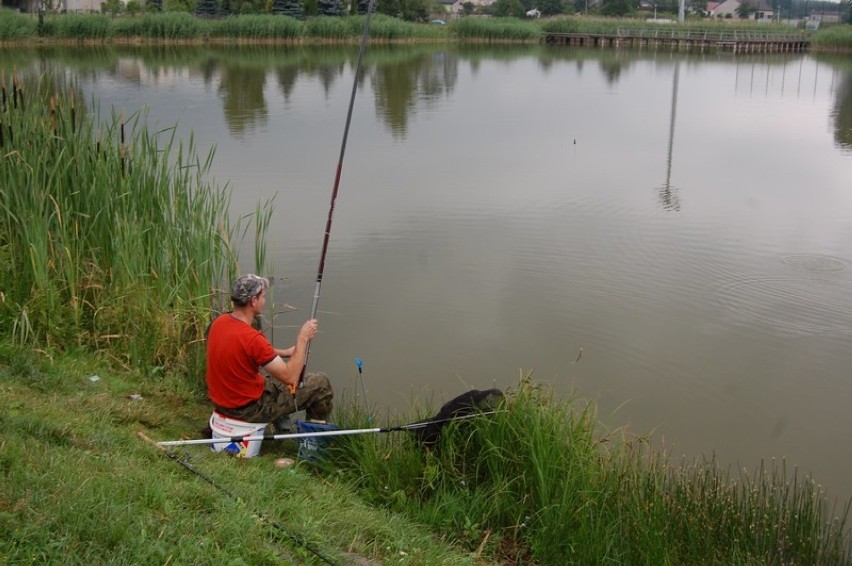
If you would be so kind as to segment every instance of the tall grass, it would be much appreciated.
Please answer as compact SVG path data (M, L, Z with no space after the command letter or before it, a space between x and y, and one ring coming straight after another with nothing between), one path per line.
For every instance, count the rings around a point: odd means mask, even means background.
M319 16L308 19L305 23L305 32L308 37L330 40L342 40L354 37L353 31L344 18L328 16Z
M140 18L120 18L115 20L118 27L116 35L123 37L136 37L145 39L178 41L185 40L194 40L203 38L209 35L209 22L183 12L168 12L147 14Z
M852 25L836 25L817 31L812 38L812 43L821 48L836 49L840 48L845 49L852 49Z
M217 287L238 271L232 245L239 228L228 217L229 192L211 185L206 178L214 153L199 158L191 138L186 142L175 139L175 128L149 133L142 112L127 118L117 115L89 117L78 91L48 75L3 81L0 111L0 254L4 267L1 277L0 327L24 347L55 347L82 346L109 354L126 365L198 371L202 362L197 345L208 322L210 310L218 300Z
M217 37L247 39L283 39L294 40L300 38L304 35L304 26L302 22L294 18L287 16L244 15L211 22L210 36Z
M16 41L34 38L37 36L38 28L37 19L18 13L6 8L0 8L0 42L5 41Z
M829 509L825 495L811 479L788 473L782 462L749 474L732 474L719 469L713 460L671 465L663 454L652 451L646 441L613 432L600 436L593 407L554 399L549 392L526 379L509 395L504 412L451 428L434 450L424 450L408 437L346 437L331 448L329 469L342 470L371 500L401 512L407 510L415 520L428 524L470 548L517 561L550 564L574 563L667 564L721 563L848 564L852 558L847 529L848 507Z
M461 18L454 21L449 25L451 33L456 37L463 40L479 39L489 41L539 41L542 35L542 28L540 24L521 20L514 18Z
M424 39L446 37L445 31L439 26L417 24L382 14L374 14L371 18L369 34L371 39L386 40L390 41L397 40L404 40L418 38ZM366 16L353 16L347 19L351 34L355 37L360 37L363 31Z
M111 37L113 33L112 21L107 15L93 14L75 14L53 16L46 18L43 33L47 36L65 40L73 39L80 40L105 40Z
M185 13L166 13L162 14L147 14L142 19L143 37L178 40L188 40L203 37L208 27L204 21Z

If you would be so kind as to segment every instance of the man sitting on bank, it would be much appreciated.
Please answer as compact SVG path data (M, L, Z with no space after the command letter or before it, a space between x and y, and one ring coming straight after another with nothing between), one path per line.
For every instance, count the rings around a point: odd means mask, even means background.
M248 274L237 278L230 293L234 311L218 316L211 325L207 337L207 383L209 396L217 411L223 416L254 423L275 423L280 432L285 426L291 413L305 409L307 420L325 421L333 407L333 392L328 377L320 373L307 373L302 387L297 386L306 358L308 343L316 336L318 325L316 318L306 321L299 331L294 345L285 349L274 349L263 333L251 326L256 317L263 312L266 301L266 292L272 280L252 274ZM261 367L270 377L265 377L258 372Z

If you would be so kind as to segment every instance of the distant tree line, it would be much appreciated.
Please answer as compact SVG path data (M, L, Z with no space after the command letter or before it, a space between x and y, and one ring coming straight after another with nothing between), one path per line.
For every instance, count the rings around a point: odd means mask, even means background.
M163 2L162 8L169 10L179 10L193 12L201 16L218 17L239 14L260 14L269 13L279 15L285 15L300 19L310 16L339 16L365 14L369 5L369 0L354 0L350 2L342 0L149 0L149 2ZM376 0L374 12L393 16L407 21L422 22L428 21L432 0Z
M265 14L286 15L302 20L312 15L339 16L366 13L369 0L144 0L102 0L102 11L111 15L126 14L132 15L143 11L180 11L193 13L202 17L219 17L244 14ZM469 1L462 3L461 16L476 14L523 18L532 10L538 10L542 17L564 14L583 13L619 17L633 14L640 10L640 0L498 0L487 8ZM803 19L812 15L837 14L839 9L841 21L852 23L852 0L842 0L838 3L830 0L765 0L784 19ZM376 0L375 12L414 22L428 22L433 8L433 0ZM647 0L644 7L653 6L656 14L678 14L680 0ZM706 14L708 0L686 0L687 14L702 16ZM757 0L743 0L737 12L737 18L745 19L757 9ZM40 7L48 12L60 9L61 0L39 0ZM1 0L3 6L24 9L27 0Z

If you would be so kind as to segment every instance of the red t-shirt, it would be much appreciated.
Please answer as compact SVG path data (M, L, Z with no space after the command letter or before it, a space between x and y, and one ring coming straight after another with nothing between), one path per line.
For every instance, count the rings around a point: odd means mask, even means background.
M223 408L238 408L259 399L264 389L265 379L257 369L273 361L277 354L265 336L247 324L226 313L220 316L212 323L207 340L207 371L206 378L209 396L213 403Z

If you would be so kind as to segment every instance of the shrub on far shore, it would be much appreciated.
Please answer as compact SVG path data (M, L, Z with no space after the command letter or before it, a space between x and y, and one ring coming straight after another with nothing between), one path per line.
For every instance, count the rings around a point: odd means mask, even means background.
M542 35L542 26L535 22L524 21L516 18L462 18L451 22L450 27L453 34L460 39L477 39L489 41L538 41Z
M142 18L142 36L147 38L170 39L178 40L193 39L201 37L206 26L202 20L184 12L147 14Z
M38 32L38 24L36 19L5 8L0 8L0 41L13 41L24 40L36 37Z
M259 15L244 15L246 16L230 17L219 20L210 21L210 37L219 37L249 39L297 39L302 37L305 31L304 24L300 21L292 17L284 15L271 16Z
M99 14L66 14L59 16L53 16L45 19L44 35L62 39L95 40L104 40L110 38L113 33L111 20L108 16Z
M813 35L812 40L813 45L825 48L837 48L852 49L852 25L835 25L818 31Z

